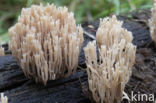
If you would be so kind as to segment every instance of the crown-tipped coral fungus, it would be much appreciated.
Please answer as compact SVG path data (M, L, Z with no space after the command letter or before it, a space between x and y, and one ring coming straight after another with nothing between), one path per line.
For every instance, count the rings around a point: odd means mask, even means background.
M93 99L98 103L120 103L122 99L123 92L125 87L125 85L128 81L131 75L132 69L133 63L134 65L135 57L136 47L131 43L133 38L131 32L129 32L123 28L122 27L122 22L118 21L114 15L112 18L109 18L101 19L99 28L98 28L96 36L97 40L97 44L96 46L96 41L90 42L84 50L86 59L87 69L88 76L89 88L92 93ZM99 55L99 61L98 63L96 49L98 45Z
M65 77L67 77L73 74L76 70L78 63L78 58L80 50L83 40L83 31L80 25L76 27L76 22L74 18L74 14L67 11L69 10L65 7L61 7L57 8L56 6L52 4L50 5L44 6L42 4L38 5L33 5L29 8L23 8L20 17L18 18L18 22L12 27L9 29L10 41L10 48L14 57L16 58L24 73L28 78L37 80L35 81L38 82L42 82L46 85L47 80L54 80L58 78Z
M154 6L151 11L152 11L152 16L150 20L149 20L150 34L152 39L155 43L156 45L156 0L154 0Z
M8 98L6 96L5 97L3 93L1 93L1 98L0 103L8 103Z
M4 48L0 47L0 56L4 56L5 55L4 50Z

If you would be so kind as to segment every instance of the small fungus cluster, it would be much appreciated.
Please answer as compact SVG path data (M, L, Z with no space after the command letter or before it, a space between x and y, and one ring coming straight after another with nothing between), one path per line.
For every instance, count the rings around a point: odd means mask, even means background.
M4 56L5 55L4 50L4 48L0 47L0 56Z
M8 98L5 96L4 95L2 92L1 95L0 103L8 103Z
M111 18L100 19L100 24L96 34L96 41L91 42L84 48L86 60L88 77L89 87L89 88L92 93L93 98L96 103L119 103L121 102L125 85L128 81L131 75L133 65L135 60L136 46L133 45L132 42L133 37L131 32L130 32L125 29L121 27L123 23L117 20L116 15ZM99 62L96 50L98 47L99 55Z
M78 63L78 58L80 50L83 40L83 30L81 26L80 25L76 26L76 22L74 18L74 14L72 12L68 12L68 9L65 7L58 7L58 8L54 5L53 4L45 6L44 7L41 3L40 5L33 5L29 8L23 8L20 17L18 18L18 22L12 27L9 29L10 43L10 48L14 57L15 57L22 69L24 73L28 78L33 79L37 82L42 82L46 85L47 80L53 80L64 77L67 77L73 74L76 70Z
M156 0L154 0L154 6L151 11L152 13L152 17L149 21L150 33L151 37L155 44L156 46Z

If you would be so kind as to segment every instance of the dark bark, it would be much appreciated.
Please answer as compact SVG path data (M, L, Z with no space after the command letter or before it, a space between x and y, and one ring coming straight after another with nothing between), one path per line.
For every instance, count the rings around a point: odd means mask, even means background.
M5 56L0 57L0 92L4 92L7 97L8 95L9 101L9 103L91 103L91 102L88 98L92 98L91 94L89 91L87 83L87 75L85 72L86 65L85 64L85 58L84 54L83 49L87 44L88 42L93 40L94 39L90 37L85 34L84 35L85 40L82 48L81 51L79 59L79 67L80 67L76 73L72 76L71 77L48 82L46 87L41 84L37 84L33 81L26 78L18 65L16 61L11 55ZM131 78L129 82L126 86L125 91L130 96L132 89L135 93L139 92L141 93L145 93L154 94L156 97L156 51L154 47L150 37L148 24L147 20L148 20L150 16L150 12L147 10L142 10L144 11L134 12L129 14L130 16L128 17L124 15L117 17L121 20L125 22L124 23L123 27L127 29L133 33L134 38L133 43L137 46L136 61L136 62L133 68L133 73ZM98 27L99 22L98 20L96 21L91 23L87 23L83 24L83 26L84 30L95 37L95 34ZM10 51L8 49L8 44L7 46L6 44L2 46L5 47L6 54L10 54ZM123 101L123 103L128 103L125 101ZM143 103L149 103L147 102L140 102ZM91 26L87 25L92 25L92 28Z

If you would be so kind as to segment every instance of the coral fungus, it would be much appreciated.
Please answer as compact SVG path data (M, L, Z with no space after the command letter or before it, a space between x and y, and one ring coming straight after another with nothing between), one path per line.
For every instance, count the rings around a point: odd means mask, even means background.
M1 93L1 98L0 103L8 103L8 98L6 96L5 97L3 93Z
M4 48L0 47L0 56L4 56L5 55L4 50Z
M18 18L18 22L12 27L9 29L10 41L10 48L14 57L16 58L24 73L28 78L33 79L37 82L42 82L46 85L47 80L53 80L64 77L67 77L73 74L76 70L78 63L78 58L80 50L83 40L83 30L80 25L76 26L76 22L74 18L74 14L72 12L68 12L68 9L65 7L58 7L58 8L53 4L45 6L44 7L41 3L40 5L33 5L29 8L23 8L20 17Z
M90 42L84 49L86 58L87 70L88 76L89 88L92 93L93 99L98 103L120 103L122 99L123 92L125 87L125 85L128 81L131 75L132 69L133 63L134 65L135 57L136 47L131 43L133 38L131 32L127 31L126 29L122 28L122 22L118 21L115 15L111 18L109 18L101 19L100 24L100 25L96 34L97 41L97 45L96 46L96 41ZM96 50L97 46L98 47L99 55L99 61L98 63L98 58Z
M150 20L149 20L150 34L152 39L155 43L156 45L156 0L154 0L154 6L151 11L152 11L152 16Z

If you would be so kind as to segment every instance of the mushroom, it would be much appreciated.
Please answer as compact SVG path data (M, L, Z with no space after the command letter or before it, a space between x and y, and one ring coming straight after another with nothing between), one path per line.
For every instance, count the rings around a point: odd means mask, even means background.
M9 29L10 43L10 48L14 57L15 57L17 61L21 67L24 73L28 78L33 79L37 82L41 82L45 85L48 80L53 80L64 77L67 77L71 75L76 71L78 63L78 58L83 40L83 30L81 26L80 25L76 26L76 22L74 18L74 14L72 12L68 12L68 9L65 7L58 7L58 8L53 4L47 4L47 6L43 6L42 4L38 5L33 5L29 8L23 8L17 22L14 26Z
M115 15L111 18L100 19L100 25L97 31L96 35L97 41L89 42L87 46L84 48L86 60L89 88L92 93L93 100L97 103L120 103L122 99L124 89L126 84L129 80L132 72L132 67L134 63L135 59L136 47L131 43L133 38L131 32L127 31L126 29L122 28L122 22L118 21ZM98 47L99 55L99 61L98 63L98 58L96 50L97 46Z
M152 15L151 19L149 20L150 34L151 37L155 44L156 46L156 0L154 0L154 7L151 9Z

